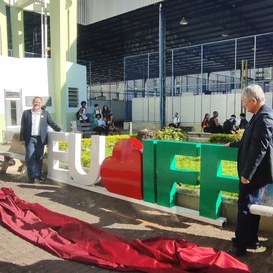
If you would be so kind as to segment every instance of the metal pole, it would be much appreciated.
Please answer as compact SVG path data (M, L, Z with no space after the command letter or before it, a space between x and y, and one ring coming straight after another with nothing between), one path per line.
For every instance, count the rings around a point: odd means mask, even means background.
M254 67L254 72L253 70L254 74L254 78L253 76L254 80L254 84L256 81L256 48L257 50L256 45L257 47L256 38L257 38L255 34L254 39L254 48L253 53L254 51L254 57L253 55L254 61L253 65Z
M45 23L44 30L44 36L45 52L45 58L49 57L48 56L48 49L49 51L48 44L48 35L47 33L48 29L47 14L47 4L45 1L44 14L44 25Z
M126 81L126 58L125 56L123 64L124 68L124 105L125 117L124 121L128 121L129 120L128 117L128 93L126 92L128 92L127 88L128 90L128 85Z
M201 58L200 62L201 68L200 74L201 72L202 82L203 80L203 74L204 58L204 49L202 44L200 49L201 51ZM202 115L200 117L201 123L204 115L203 110L203 96L204 96L202 84L201 89L201 110L200 114ZM201 129L202 131L202 128Z
M174 102L175 90L175 86L174 81L175 83L174 68L174 50L172 50L172 79L171 83L172 97L172 115L174 112ZM181 111L180 114L181 116Z
M41 54L43 59L45 56L45 42L44 37L45 39L44 34L45 27L44 23L45 25L44 18L44 2L42 2L41 5Z
M165 89L165 16L164 12L162 8L162 4L160 4L159 7L159 76L160 106L160 122L161 130L165 125L165 106L166 102Z

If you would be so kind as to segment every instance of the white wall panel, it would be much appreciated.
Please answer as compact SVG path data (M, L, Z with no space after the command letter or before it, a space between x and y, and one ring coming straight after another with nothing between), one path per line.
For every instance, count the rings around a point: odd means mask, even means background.
M141 111L142 107L142 98L136 98L132 100L132 111L133 121L143 121L143 112Z
M200 123L200 118L204 118L202 116L202 96L197 95L195 96L194 97L194 122L196 123Z
M202 95L200 96L201 102L201 121L202 121L206 113L212 114L211 99L211 95Z
M181 97L179 96L175 97L167 97L166 100L166 124L172 122L175 112L179 112L178 113L181 120Z
M226 120L226 111L227 113L226 104L226 100L227 96L225 95L218 94L216 95L211 95L211 101L212 111L218 111L219 115L218 117L220 125L221 124ZM212 116L212 113L211 114Z
M196 96L190 95L192 96L186 95L188 96L181 96L181 108L180 119L182 123L185 122L193 123L194 121L194 97Z
M154 123L155 119L155 97L149 97L148 100L148 119L149 121L153 121Z
M148 108L149 110L149 99L142 98L141 108L139 109L143 114L143 121L147 121L149 120L149 116L148 112L149 114Z
M160 99L161 98L157 97L155 99L155 106L154 104L155 110L155 122L160 122L160 106L159 108L160 104Z

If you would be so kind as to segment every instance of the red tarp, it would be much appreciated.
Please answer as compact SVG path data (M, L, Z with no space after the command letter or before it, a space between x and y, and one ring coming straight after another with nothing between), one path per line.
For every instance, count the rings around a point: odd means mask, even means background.
M62 258L101 266L122 271L139 271L151 273L182 273L186 272L205 273L243 273L250 272L248 266L224 252L207 247L200 247L194 244L181 239L177 240L163 237L159 237L143 240L136 239L130 240L107 232L92 225L77 219L57 213L53 212L38 204L33 204L23 200L16 196L12 189L4 188L0 188L0 221L16 234Z

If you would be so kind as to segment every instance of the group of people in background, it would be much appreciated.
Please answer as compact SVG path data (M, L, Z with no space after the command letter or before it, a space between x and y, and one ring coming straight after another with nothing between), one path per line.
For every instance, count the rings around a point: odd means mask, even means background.
M223 125L219 123L219 118L218 120L219 113L216 111L214 111L212 116L211 118L209 113L206 113L202 121L201 125L202 129L204 132L215 133L223 133L230 134L240 129L245 129L248 123L245 113L241 113L240 116L240 121L239 125L236 125L236 117L234 114L229 117L223 124Z
M94 109L92 114L93 122L93 126L92 130L96 131L98 135L108 135L110 131L111 132L117 134L121 133L120 132L119 128L116 127L113 120L113 115L108 105L104 105L102 109L100 109L99 104L94 104ZM81 102L81 107L77 113L76 115L79 121L84 123L88 122L89 124L91 121L87 114L86 104L86 100Z

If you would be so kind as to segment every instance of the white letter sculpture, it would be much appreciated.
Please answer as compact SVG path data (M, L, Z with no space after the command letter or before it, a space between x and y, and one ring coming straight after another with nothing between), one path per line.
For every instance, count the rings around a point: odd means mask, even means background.
M91 165L89 171L87 172L84 171L81 164L81 142L82 138L81 134L77 133L49 132L48 151L48 178L61 182L72 184L76 186L82 185L87 186L93 185L100 181L100 167L105 157L105 136L92 136L91 157ZM59 151L59 141L63 141L68 142L68 151ZM60 166L60 161L66 161L68 164L68 169L62 168Z

